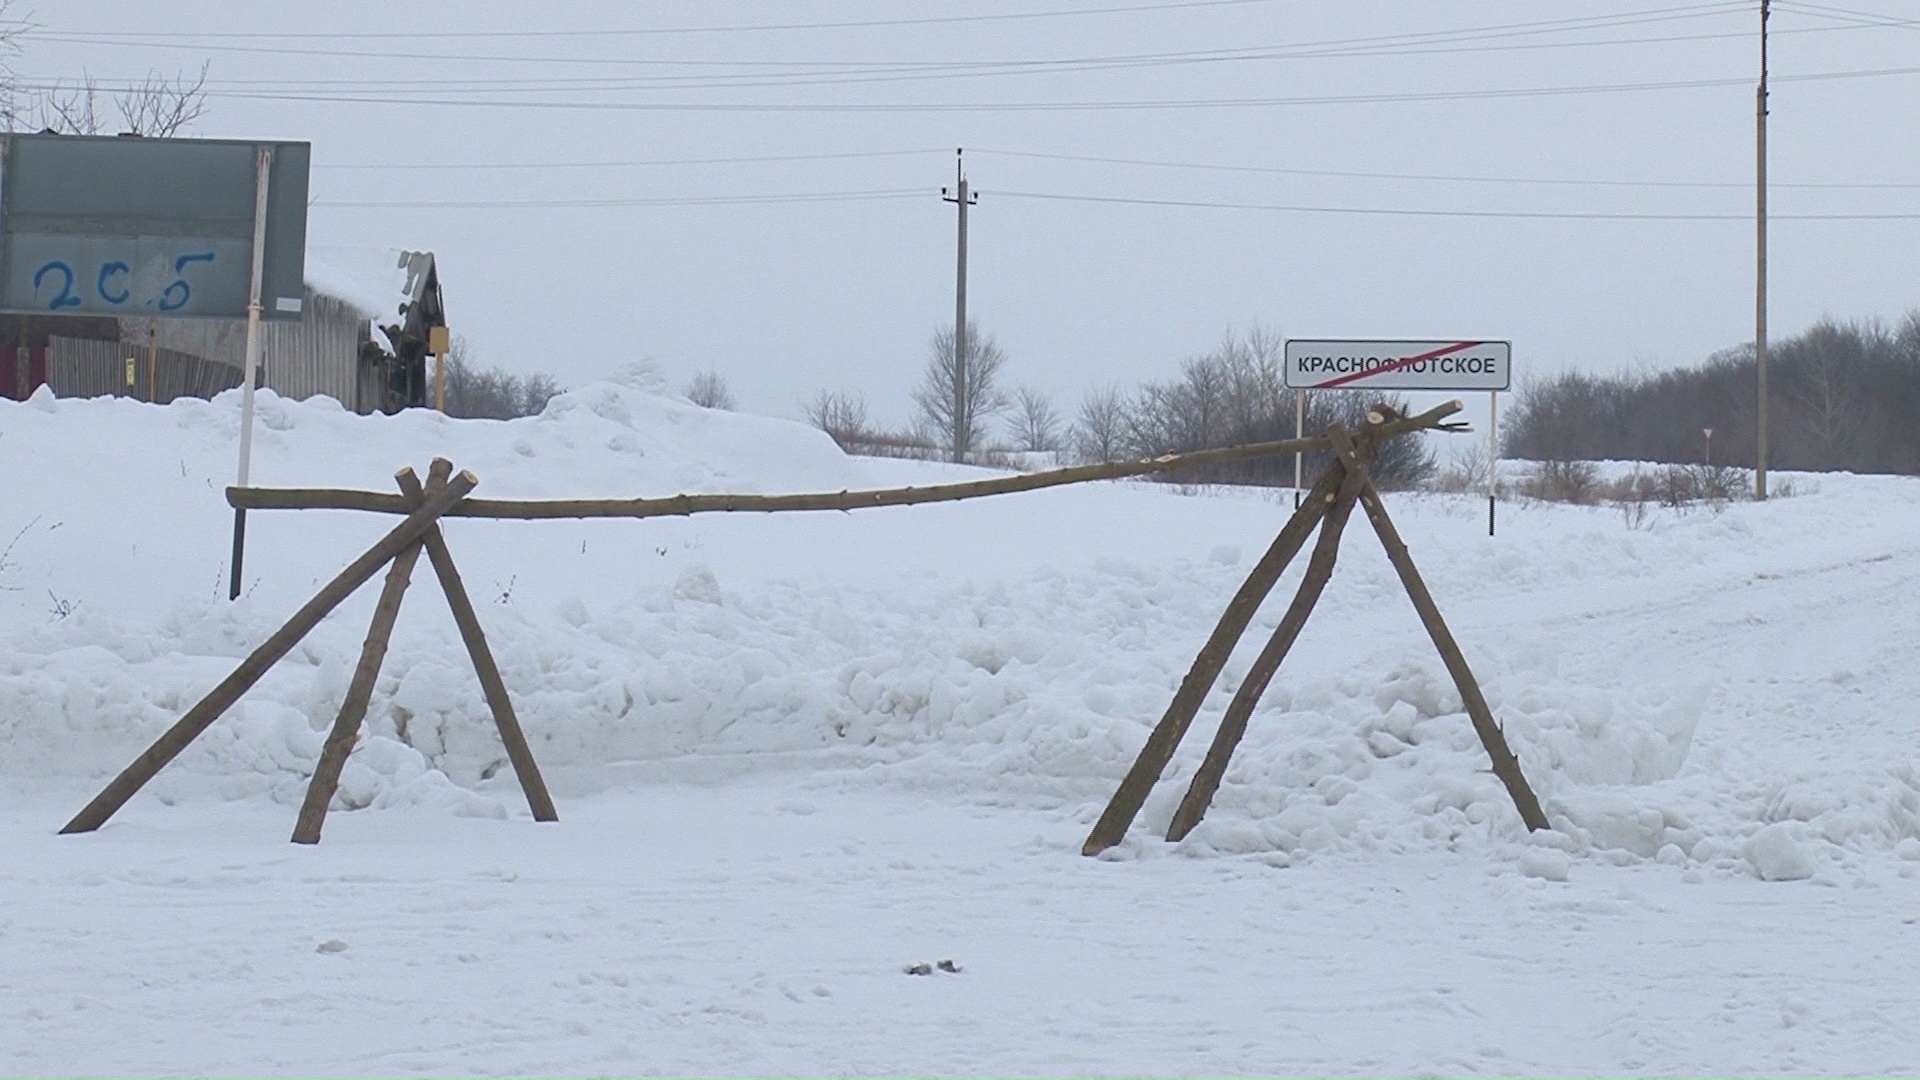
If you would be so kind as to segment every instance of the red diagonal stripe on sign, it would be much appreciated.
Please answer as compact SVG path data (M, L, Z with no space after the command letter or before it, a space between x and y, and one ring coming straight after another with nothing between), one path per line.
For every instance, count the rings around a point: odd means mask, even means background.
M1374 369L1351 373L1315 385L1309 389L1322 389L1335 388L1346 384L1403 369L1417 363L1474 348L1488 343L1484 341L1468 341L1455 343L1440 349L1401 359Z

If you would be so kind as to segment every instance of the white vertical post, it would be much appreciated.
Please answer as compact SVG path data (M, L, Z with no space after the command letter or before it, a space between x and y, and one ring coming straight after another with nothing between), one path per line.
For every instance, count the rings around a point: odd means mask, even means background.
M1769 356L1767 298L1768 187L1767 170L1768 61L1767 55L1769 0L1761 0L1760 55L1760 75L1756 95L1756 240L1755 351L1757 375L1757 432L1755 486L1755 501L1765 501L1767 497L1768 441L1768 368Z
M257 151L256 193L243 379L243 407L236 486L244 488L249 485L256 383L260 351L264 254L272 149L264 146ZM230 600L238 598L241 592L245 523L245 508L236 508L231 563Z
M1294 505L1297 510L1302 503L1303 455L1297 450L1295 454L1294 485ZM1306 391L1302 389L1296 389L1296 440L1303 438Z
M1499 454L1497 436L1497 391L1489 391L1490 414L1489 419L1489 453L1488 466L1489 470L1488 485L1489 536L1495 536L1495 511L1497 495L1497 482Z

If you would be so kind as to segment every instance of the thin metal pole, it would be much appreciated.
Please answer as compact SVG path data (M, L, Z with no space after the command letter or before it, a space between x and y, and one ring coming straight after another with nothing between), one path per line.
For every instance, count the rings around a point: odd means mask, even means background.
M256 195L243 380L243 406L237 478L237 487L249 487L256 380L259 359L262 308L261 299L266 225L272 152L271 147L262 146L257 153ZM240 506L235 512L231 565L230 600L236 600L241 594L245 529L245 508Z
M1294 506L1297 510L1302 502L1303 454L1296 450L1294 466ZM1303 438L1306 391L1302 389L1296 389L1296 426L1295 439Z
M1767 269L1768 216L1767 145L1768 85L1767 26L1770 13L1770 0L1761 0L1760 75L1756 96L1756 269L1755 352L1757 371L1757 448L1755 482L1755 499L1762 502L1767 498L1768 438L1768 378Z
M157 403L157 318L149 318L148 364L148 377L149 403Z
M1489 457L1488 462L1489 472L1487 493L1488 501L1488 528L1490 537L1495 536L1495 528L1497 493L1497 469L1499 458L1497 431L1498 391L1489 391L1490 412L1489 421Z

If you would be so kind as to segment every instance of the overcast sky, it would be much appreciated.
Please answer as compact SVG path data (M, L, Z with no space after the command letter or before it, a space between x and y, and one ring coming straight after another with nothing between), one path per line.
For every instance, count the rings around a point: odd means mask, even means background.
M953 318L954 208L940 200L960 145L981 200L972 214L970 312L1008 351L1008 379L1057 393L1069 409L1087 387L1164 376L1235 326L1303 337L1510 337L1520 372L1684 365L1753 337L1753 100L1759 4L1532 0L967 0L943 5L865 0L544 3L15 0L34 25L10 64L24 84L89 73L106 84L211 64L209 109L192 135L310 140L314 147L311 246L431 248L439 257L451 321L482 361L583 383L630 359L652 356L676 383L706 367L725 374L751 410L790 415L819 388L863 390L881 416L901 420L931 332ZM1774 2L1772 325L1788 334L1821 317L1894 317L1920 302L1920 7L1909 0Z

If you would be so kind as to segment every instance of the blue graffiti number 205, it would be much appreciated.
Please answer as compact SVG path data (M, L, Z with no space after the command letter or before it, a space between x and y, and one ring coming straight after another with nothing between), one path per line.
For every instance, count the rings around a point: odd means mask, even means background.
M44 286L52 284L54 294L47 302L48 310L55 311L82 306L83 298L74 292L77 276L72 266L64 260L51 260L40 266L31 280L37 297ZM187 306L193 291L185 276L188 267L197 263L213 263L216 256L212 250L178 255L172 262L176 278L165 287L157 298L146 301L144 306L155 307L162 312L178 311ZM132 267L124 261L110 260L101 264L94 282L95 290L101 301L115 307L126 305L132 298L130 286Z

